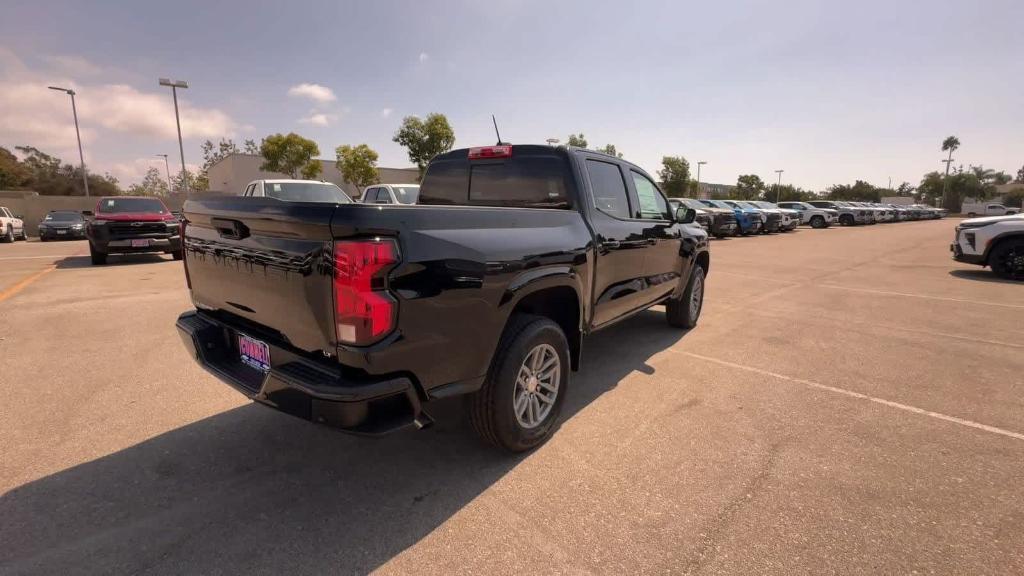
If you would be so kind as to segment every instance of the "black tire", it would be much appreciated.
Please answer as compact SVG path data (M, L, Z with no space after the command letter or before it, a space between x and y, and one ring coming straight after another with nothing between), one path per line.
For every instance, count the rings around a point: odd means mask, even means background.
M184 260L183 259L183 250L178 250L180 251L172 252L172 254L173 260L178 261Z
M854 217L849 214L844 214L840 216L839 221L841 225L846 226L853 226L855 223Z
M11 243L15 242L15 237L13 231L13 227L10 225L8 225L6 232L3 237L3 242L7 243Z
M1024 239L1009 239L1001 242L994 247L989 256L988 263L994 273L1003 278L1013 280L1024 280Z
M827 224L823 216L819 215L816 215L811 217L810 223L811 227L815 229L819 229L823 228L827 226Z
M705 277L704 268L695 265L686 286L678 299L674 298L666 302L666 320L670 326L685 329L691 329L695 327L699 319L703 307L704 285ZM694 298L698 301L692 306Z
M90 251L91 263L94 265L103 265L107 263L107 254L102 252L97 251L90 242Z
M973 212L970 212L966 215L970 218L976 217L977 215L977 214Z
M470 421L478 434L485 440L496 446L512 452L524 452L537 446L548 438L556 423L569 387L570 364L568 343L560 326L548 318L538 316L519 314L510 319L500 342L488 376L481 389L468 397ZM549 412L536 426L529 428L523 426L516 415L514 403L517 389L517 380L524 363L531 351L544 344L551 346L555 351L560 363L557 393Z

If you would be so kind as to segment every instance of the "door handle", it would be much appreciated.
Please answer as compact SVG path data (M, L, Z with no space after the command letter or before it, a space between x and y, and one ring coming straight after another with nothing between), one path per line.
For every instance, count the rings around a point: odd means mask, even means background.
M601 243L601 247L608 249L616 249L620 247L621 243L616 240L606 240Z

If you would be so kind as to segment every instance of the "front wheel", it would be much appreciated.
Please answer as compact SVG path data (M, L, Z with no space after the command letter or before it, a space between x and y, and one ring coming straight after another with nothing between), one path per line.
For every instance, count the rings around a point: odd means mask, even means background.
M685 289L679 298L670 299L666 304L666 319L669 325L676 328L691 329L695 327L701 314L703 301L705 277L704 269L700 265L695 265L691 273L690 278Z
M15 240L15 238L12 226L8 225L5 235L3 237L3 241L9 243L13 243Z
M174 261L179 261L183 260L183 250L179 250L179 251L172 252L172 257Z
M470 396L468 400L471 424L481 437L491 443L512 452L521 452L534 448L549 437L560 412L568 386L570 369L568 343L560 326L547 318L529 315L518 315L513 317L502 338L490 372L481 389Z
M998 244L992 251L989 257L989 265L994 273L1003 278L1014 280L1024 280L1024 240L1007 240Z
M827 223L826 222L823 216L817 215L811 218L810 223L811 227L816 229L820 229L825 227Z

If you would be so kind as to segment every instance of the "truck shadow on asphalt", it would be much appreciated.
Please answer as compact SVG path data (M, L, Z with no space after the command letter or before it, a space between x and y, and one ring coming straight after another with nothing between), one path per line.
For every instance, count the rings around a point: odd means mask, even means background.
M0 497L0 573L366 573L378 567L428 535L526 458L504 454L478 441L462 411L460 398L431 406L437 425L426 431L409 431L374 439L352 437L251 404L175 429L120 451L24 485ZM586 340L582 371L574 375L561 420L568 420L632 372L655 373L647 359L681 340L686 333L667 327L662 310L646 311Z
M109 256L106 264L93 266L89 255L68 256L59 260L55 264L55 268L60 269L99 268L133 265L152 264L173 261L171 257L159 254L127 254L125 255L115 255Z
M1024 285L1024 282L1002 278L988 270L971 270L955 269L949 271L949 274L957 278L982 282L1010 284Z

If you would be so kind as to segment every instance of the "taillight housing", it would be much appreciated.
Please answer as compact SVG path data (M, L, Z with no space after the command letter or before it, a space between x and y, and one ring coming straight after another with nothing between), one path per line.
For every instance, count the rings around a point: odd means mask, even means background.
M386 291L386 273L401 260L395 240L385 239L368 239L355 241L343 241L334 243L334 291L336 335L340 344L367 345L378 340L392 331L396 323L398 302Z

